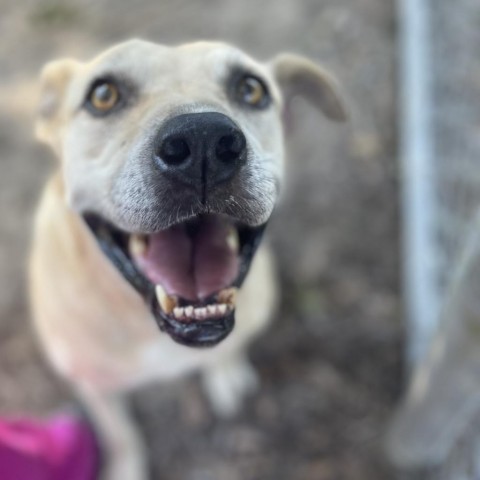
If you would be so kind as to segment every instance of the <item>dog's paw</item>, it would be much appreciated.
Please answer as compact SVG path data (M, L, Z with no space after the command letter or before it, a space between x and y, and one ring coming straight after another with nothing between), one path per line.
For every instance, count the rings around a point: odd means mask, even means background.
M253 367L245 357L236 357L211 367L203 372L203 383L205 391L210 401L212 408L217 415L226 418L231 417L239 412L246 396L255 392L259 385L259 379L257 374Z
M143 455L139 455L125 454L122 458L116 457L113 461L107 462L101 475L100 476L100 480L149 480L148 468Z

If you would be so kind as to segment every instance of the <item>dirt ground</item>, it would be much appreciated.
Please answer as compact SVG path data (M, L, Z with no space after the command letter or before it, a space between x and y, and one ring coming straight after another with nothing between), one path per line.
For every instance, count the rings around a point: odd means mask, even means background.
M132 406L149 443L154 478L165 480L322 480L355 479L384 480L394 477L381 456L382 435L402 386L401 356L403 337L399 296L399 230L395 110L395 28L393 2L384 0L255 0L151 1L17 1L0 0L0 412L14 413L26 411L46 414L71 402L68 387L51 374L36 346L28 321L24 273L33 211L43 182L54 166L50 153L34 142L32 135L36 74L45 61L65 55L85 58L106 45L135 36L171 44L200 38L216 38L234 42L262 59L284 50L296 51L324 63L340 80L352 112L348 126L332 125L304 105L298 105L296 127L289 140L289 187L271 229L283 285L283 301L274 327L252 347L252 358L262 378L262 390L247 402L243 414L226 422L213 417L195 376L172 385L151 386L133 395Z

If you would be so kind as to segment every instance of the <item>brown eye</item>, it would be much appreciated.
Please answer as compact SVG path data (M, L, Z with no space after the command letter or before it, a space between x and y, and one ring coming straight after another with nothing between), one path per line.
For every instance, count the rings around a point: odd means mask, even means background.
M120 98L119 90L115 84L107 81L103 81L103 82L96 84L92 89L89 97L89 101L92 107L100 113L106 113L116 106Z
M239 100L243 103L256 108L263 108L268 105L270 98L265 84L258 78L249 75L242 78L239 83L237 92Z

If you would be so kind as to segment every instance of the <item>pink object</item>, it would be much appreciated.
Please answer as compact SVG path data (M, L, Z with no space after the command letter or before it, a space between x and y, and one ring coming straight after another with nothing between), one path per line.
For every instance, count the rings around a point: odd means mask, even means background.
M93 433L86 423L72 416L62 415L44 422L30 419L0 419L0 479L5 480L96 480L99 469L99 454L96 441Z

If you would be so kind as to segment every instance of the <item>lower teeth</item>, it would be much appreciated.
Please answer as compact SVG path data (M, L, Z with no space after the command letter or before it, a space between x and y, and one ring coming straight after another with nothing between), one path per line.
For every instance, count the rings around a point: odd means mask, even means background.
M175 296L167 294L161 285L156 285L155 290L157 300L161 308L166 314L171 315L178 319L189 320L203 320L209 318L215 318L224 316L234 310L237 290L234 286L223 290L217 296L219 303L200 307L195 307L191 305L183 307L178 306L178 300Z
M175 307L173 310L173 316L178 319L193 320L203 320L209 318L222 317L228 312L232 311L233 307L229 305L223 304L216 304L212 305L209 305L205 307L198 307L196 308L192 306L182 307Z

